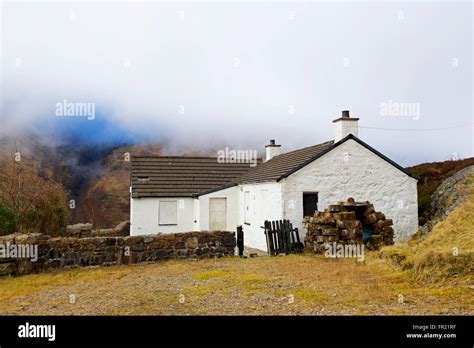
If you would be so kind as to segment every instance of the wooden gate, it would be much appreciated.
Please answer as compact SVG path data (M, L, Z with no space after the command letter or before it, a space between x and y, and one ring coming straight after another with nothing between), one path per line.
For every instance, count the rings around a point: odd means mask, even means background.
M295 253L301 253L305 246L300 241L298 230L297 228L293 228L289 220L282 220L270 221L266 220L264 223L264 229L266 237L268 253L272 255Z

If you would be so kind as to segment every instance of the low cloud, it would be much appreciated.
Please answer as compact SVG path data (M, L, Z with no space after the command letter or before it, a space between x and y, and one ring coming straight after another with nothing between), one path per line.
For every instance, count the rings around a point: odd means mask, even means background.
M262 150L269 139L276 139L287 150L318 143L333 138L332 120L345 108L359 118L361 125L391 128L432 128L472 122L472 97L471 14L468 3L450 3L403 4L403 17L398 4L344 3L212 3L87 2L82 4L63 2L7 2L3 5L1 134L34 133L55 137L50 131L58 123L54 105L65 100L76 103L93 102L98 116L90 121L118 125L139 142L146 136L150 141L166 142L171 150L203 150L230 147ZM472 128L433 133L391 133L366 129L361 130L361 138L406 165L429 160L443 160L454 151L464 157L472 156ZM380 114L380 104L389 100L421 104L422 115L417 119L406 117L383 118Z

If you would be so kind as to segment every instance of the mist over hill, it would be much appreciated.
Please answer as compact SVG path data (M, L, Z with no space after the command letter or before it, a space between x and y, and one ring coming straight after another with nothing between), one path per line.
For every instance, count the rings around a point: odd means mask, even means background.
M22 162L33 168L39 176L49 179L62 185L68 193L69 202L73 201L74 208L69 211L69 223L92 222L95 228L103 228L112 227L129 218L129 174L130 162L125 160L125 154L156 155L190 154L199 155L210 155L216 152L195 150L186 151L168 145L165 135L157 134L154 138L140 134L134 134L103 118L97 119L92 122L86 119L67 118L69 119L55 119L52 123L38 125L33 132L24 131L9 135L0 135L0 163L6 160L13 161L16 153L20 153Z

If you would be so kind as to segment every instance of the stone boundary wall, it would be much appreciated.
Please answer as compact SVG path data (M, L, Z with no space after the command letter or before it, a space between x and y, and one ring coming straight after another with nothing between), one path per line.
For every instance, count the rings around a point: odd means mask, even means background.
M172 259L184 259L188 258L195 259L214 258L234 255L236 243L235 232L217 231L203 231L201 232L189 232L140 236L76 238L66 237L52 238L46 235L37 233L31 234L16 234L0 237L0 246L4 251L7 246L11 248L20 245L37 246L38 258L35 263L31 259L7 258L0 253L0 275L21 275L58 269L93 266L104 266L158 261Z
M130 235L130 221L124 221L119 224L113 228L103 229L93 229L92 224L90 223L80 223L72 225L68 225L66 228L65 235L63 236L70 237L78 238L99 237L109 237L126 236Z

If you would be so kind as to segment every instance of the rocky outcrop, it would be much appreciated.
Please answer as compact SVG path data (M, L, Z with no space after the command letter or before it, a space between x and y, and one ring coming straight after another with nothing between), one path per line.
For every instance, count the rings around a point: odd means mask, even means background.
M36 233L24 235L16 234L0 237L0 275L16 275L41 272L54 269L91 266L103 266L157 261L171 259L182 259L186 258L199 259L229 256L233 255L236 244L235 233L223 231L202 232L193 232L123 237L101 237L79 238L66 237L52 238L46 235ZM27 258L11 254L19 245L35 249L37 254ZM8 249L8 255L4 253ZM32 259L36 255L36 260Z
M474 186L474 166L469 166L459 171L442 182L431 197L431 202L426 214L428 221L420 228L421 234L428 234L437 223L445 219L451 212L462 204L466 199L469 188ZM473 183L468 181L473 180Z
M363 229L366 229L367 237L365 242L366 246L369 250L375 250L384 245L389 245L393 244L393 220L387 219L383 213L375 211L373 204L369 202L355 202L353 198L350 198L346 201L331 205L322 212L316 211L313 217L305 217L305 225L307 232L305 239L305 250L317 253L323 253L327 245L335 242L339 244L351 244L356 245L364 243L364 236Z

